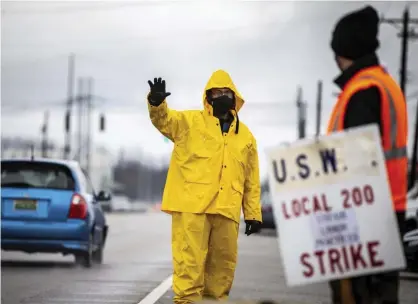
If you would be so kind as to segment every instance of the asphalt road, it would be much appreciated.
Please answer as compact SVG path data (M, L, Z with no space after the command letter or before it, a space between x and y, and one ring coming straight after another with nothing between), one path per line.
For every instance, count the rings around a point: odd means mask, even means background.
M91 269L84 269L73 264L73 257L57 255L30 255L19 253L2 251L2 270L1 303L8 304L28 303L33 304L136 304L142 301L143 304L151 304L155 302L150 297L160 295L151 292L171 275L170 217L161 213L147 213L143 214L109 214L110 234L105 253L104 265L96 265ZM273 231L267 231L257 235L247 236L240 234L239 264L230 300L271 299L282 301L290 300L286 303L329 303L329 292L326 284L321 284L295 288L286 288L277 243ZM418 303L418 278L402 279L401 292L402 303ZM162 296L155 303L171 303L172 292L162 290Z

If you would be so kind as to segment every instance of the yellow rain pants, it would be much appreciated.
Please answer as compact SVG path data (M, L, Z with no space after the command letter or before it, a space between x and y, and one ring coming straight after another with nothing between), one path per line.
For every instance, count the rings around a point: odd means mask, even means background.
M173 278L174 303L194 303L206 298L221 300L227 299L229 293L233 282L237 259L237 244L239 229L238 223L221 215L213 214L200 214L172 212L172 242L173 264L174 271Z

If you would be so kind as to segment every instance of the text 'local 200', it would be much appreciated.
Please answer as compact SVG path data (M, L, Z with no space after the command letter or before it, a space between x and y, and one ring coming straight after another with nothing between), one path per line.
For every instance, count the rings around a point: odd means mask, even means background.
M342 274L351 270L376 268L384 266L384 261L379 259L378 255L380 242L376 240L363 243L340 245L345 242L340 242L334 246L324 249L317 250L312 253L304 252L300 254L300 260L303 276L307 278L319 273L322 275L339 273ZM294 198L289 201L281 202L281 210L284 220L290 220L304 216L309 216L313 214L321 214L333 212L333 208L329 202L325 193L314 194L310 197L305 196ZM353 208L362 208L373 205L375 201L374 188L368 184L364 184L348 189L344 188L340 190L341 202L332 206L338 206L338 210L345 210ZM315 176L334 174L338 173L338 167L336 153L335 149L319 150L319 156L323 167L319 170L315 171ZM299 180L304 180L311 177L313 170L309 167L307 154L300 154L295 157L295 163L299 170L298 174ZM280 163L273 161L272 167L274 171L274 177L277 182L281 184L287 182L289 177L287 171L286 161L281 158ZM340 224L338 226L330 227L329 231L342 233L346 227ZM291 181L297 179L293 176L290 176ZM344 166L343 171L348 170ZM339 239L344 241L344 237Z

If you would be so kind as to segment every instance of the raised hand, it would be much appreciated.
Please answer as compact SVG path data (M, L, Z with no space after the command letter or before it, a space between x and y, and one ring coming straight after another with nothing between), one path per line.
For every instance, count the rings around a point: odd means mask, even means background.
M148 100L151 105L155 106L159 106L166 98L167 97L171 95L171 93L170 92L166 92L166 85L165 80L164 80L160 77L158 78L154 78L154 82L149 81L148 79L148 83L150 87L150 92L148 96Z

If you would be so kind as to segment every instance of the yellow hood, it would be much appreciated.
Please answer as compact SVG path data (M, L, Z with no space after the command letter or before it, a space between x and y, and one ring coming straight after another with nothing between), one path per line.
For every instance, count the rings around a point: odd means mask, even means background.
M229 88L234 92L236 100L236 111L238 112L242 107L245 102L241 95L238 91L229 74L223 70L216 70L212 75L206 85L203 95L203 99L204 107L208 110L211 115L212 113L212 107L207 101L206 91L213 88Z

